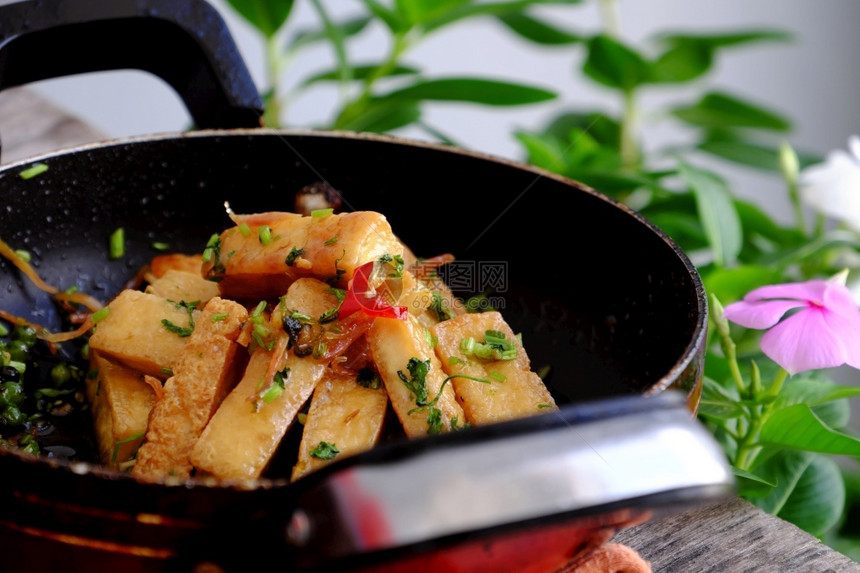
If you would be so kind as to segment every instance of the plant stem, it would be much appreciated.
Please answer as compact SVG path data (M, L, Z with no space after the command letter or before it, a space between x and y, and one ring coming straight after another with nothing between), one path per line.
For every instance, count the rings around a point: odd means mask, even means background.
M638 110L635 95L635 90L629 89L624 92L623 109L620 138L620 153L623 168L634 169L638 166L639 160L638 149L636 139L636 131L638 119Z
M277 34L266 41L266 67L271 91L266 104L263 117L264 125L268 127L280 127L280 120L282 111L280 103L280 91L278 83L281 76L284 60L282 58Z
M601 17L603 22L606 33L613 38L617 38L620 33L620 29L618 15L618 9L616 0L600 0L599 4L601 13Z
M787 182L790 201L791 202L798 229L802 232L804 236L808 236L808 231L805 217L799 194L798 183L795 180Z
M373 86L377 80L390 74L396 67L399 60L410 44L406 33L395 33L392 39L391 49L386 60L372 71L364 80L362 91L355 99L344 106L334 123L333 128L338 129L346 128L350 122L361 116L364 112L373 95Z
M758 439L762 428L769 415L773 401L760 407L751 409L751 416L749 428L747 430L739 441L734 464L737 468L748 471L754 458L753 454L758 447ZM775 378L768 392L768 396L774 397L778 396L788 376L788 372L784 369L780 369Z
M337 27L333 25L332 21L320 0L312 0L311 2L319 17L323 24L325 32L332 45L337 63L338 68L341 96L344 97L349 84L352 79L352 70L347 58L343 35Z

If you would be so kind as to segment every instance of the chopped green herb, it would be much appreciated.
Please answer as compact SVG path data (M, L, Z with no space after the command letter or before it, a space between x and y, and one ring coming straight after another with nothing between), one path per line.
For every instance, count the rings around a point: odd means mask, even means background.
M427 417L428 429L428 434L437 434L441 432L443 428L442 419L442 414L441 410L435 407L431 407L429 410L429 413Z
M301 322L305 322L307 323L312 322L312 318L305 314L301 313L297 311L293 311L290 315L290 318L297 320Z
M378 389L381 385L381 380L377 372L370 368L366 367L358 371L356 382L363 387L373 389Z
M92 369L88 371L87 375L87 379L91 380L95 380L98 377L99 373L98 369Z
M338 302L344 302L346 295L346 290L333 287L331 287L327 290L337 298Z
M220 313L212 315L211 320L214 323L219 322L224 320L228 317L228 313Z
M318 360L323 357L326 353L328 349L326 341L320 341L314 346L312 354L313 358Z
M512 360L516 358L517 354L516 346L512 340L507 340L505 334L499 331L493 330L487 330L485 333L485 339L483 343L476 341L473 337L468 337L461 340L460 345L460 350L464 352L467 356L473 355L481 359L504 360Z
M285 264L290 267L293 266L297 258L305 254L306 253L305 249L297 249L294 245L290 252L287 256L285 260Z
M432 292L432 299L428 309L434 312L437 318L441 322L454 318L454 314L448 306L446 301L438 292Z
M252 312L251 314L251 318L258 319L254 321L257 323L262 319L262 312L266 309L267 305L267 301L260 301Z
M18 257L19 258L25 262L30 263L32 258L31 255L28 251L21 249L16 249L14 252Z
M307 418L307 413L301 412L297 415L297 420L301 425L305 425Z
M154 250L161 251L165 251L169 249L169 244L165 242L153 242L152 244L151 242L151 246Z
M162 319L161 322L164 327L171 332L176 334L181 337L187 337L191 335L193 331L193 327L181 327L175 324L167 319Z
M336 445L332 443L321 441L317 447L313 449L310 453L311 456L319 459L328 460L332 459L337 456L340 452Z
M115 442L115 446L111 458L111 462L115 463L117 460L118 453L121 445L140 439L145 437L145 431L141 433L135 434L119 441Z
M284 369L275 373L272 383L262 394L259 398L266 403L270 403L282 394L285 388L285 382L289 376L290 372L290 368L284 368ZM262 385L263 381L260 381L260 386Z
M324 280L331 285L337 284L345 273L345 269L339 269L339 262L345 257L346 253L344 248L340 257L334 261L335 275Z
M542 367L537 371L537 373L538 377L542 380L546 380L547 376L550 374L551 370L551 366L550 365L546 365Z
M336 235L324 242L324 246L330 246L335 244L339 241L339 237L340 236Z
M430 366L430 360L428 359L423 361L416 357L412 357L406 365L412 379L407 379L401 370L396 371L398 376L412 393L415 397L416 405L423 406L427 404L428 396L428 392L426 386L426 377L429 372Z
M506 377L503 373L495 371L494 371L490 373L490 377L494 380L498 382L502 382L506 381Z
M18 176L22 179L27 180L39 175L47 171L48 169L48 165L44 163L36 163L30 167L21 171Z
M221 243L220 236L216 233L210 237L202 254L202 261L205 263L212 262L212 268L207 272L206 279L215 282L220 282L223 278L221 275L227 270L221 260Z
M264 247L272 242L272 236L271 229L268 225L264 225L259 228L259 241Z
M325 209L320 209L312 210L311 213L312 218L317 219L325 218L333 213L333 208L327 208Z
M106 306L93 313L91 317L93 324L97 324L103 320L108 316L110 312L110 307Z
M173 376L173 373L172 369L165 367L160 369L160 372L165 375L169 376Z
M386 253L379 258L378 261L381 265L393 264L394 270L388 274L388 278L402 278L402 273L404 265L405 264L403 258L399 255L391 255Z
M109 242L109 257L112 259L117 259L123 257L125 253L125 246L124 227L119 227L110 235Z
M540 403L537 405L538 409L543 409L552 408L553 406L552 404Z
M338 305L326 311L320 316L319 321L320 324L324 324L333 321L337 319L340 308L340 305Z
M467 422L462 426L459 425L458 417L456 416L450 419L451 427L452 431L459 431L471 427L471 423Z
M246 238L250 236L251 232L250 228L247 223L244 222L238 225L238 229L242 236Z

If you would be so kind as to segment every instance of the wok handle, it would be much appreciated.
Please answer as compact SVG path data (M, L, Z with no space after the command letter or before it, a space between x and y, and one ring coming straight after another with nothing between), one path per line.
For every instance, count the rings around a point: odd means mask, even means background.
M184 102L197 128L259 127L263 106L255 85L225 24L216 10L203 0L29 0L0 6L0 90L41 80L89 72L123 69L137 69L153 73L174 88Z

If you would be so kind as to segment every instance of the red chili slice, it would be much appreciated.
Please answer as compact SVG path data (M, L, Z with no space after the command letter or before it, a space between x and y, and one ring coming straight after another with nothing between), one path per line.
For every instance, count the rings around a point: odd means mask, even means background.
M341 320L358 311L362 311L369 316L400 319L405 321L407 314L407 306L391 306L381 297L377 295L367 296L370 291L369 282L374 266L374 260L357 267L349 282L347 292L338 312L338 319Z

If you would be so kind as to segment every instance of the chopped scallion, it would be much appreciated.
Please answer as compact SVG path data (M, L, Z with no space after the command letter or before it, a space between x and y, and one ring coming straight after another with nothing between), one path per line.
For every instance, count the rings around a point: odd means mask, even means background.
M48 169L48 165L44 163L37 163L19 173L19 177L22 179L27 180L39 175L47 171Z
M243 237L247 238L251 233L250 226L249 228L248 224L244 222L240 224L239 223L238 228Z
M333 208L328 208L326 209L317 209L311 211L311 216L315 219L320 219L328 216L333 213Z
M118 259L125 255L125 246L124 227L119 227L110 235L109 242L109 257L112 259Z
M272 237L271 228L266 225L262 225L259 230L259 241L264 247L272 242Z
M97 324L103 320L108 316L110 312L110 308L106 306L97 311L93 313L91 317L93 324Z

